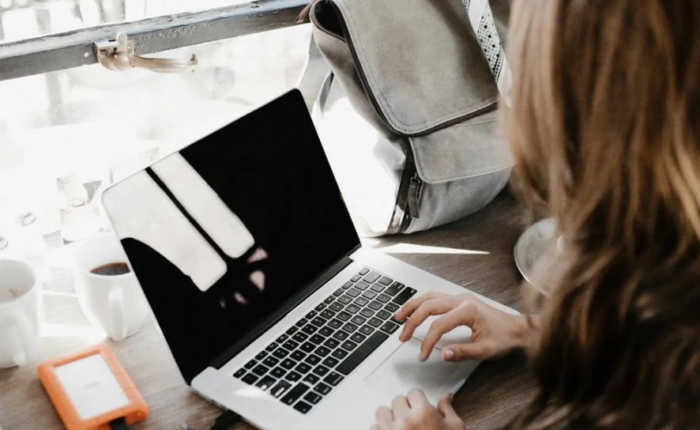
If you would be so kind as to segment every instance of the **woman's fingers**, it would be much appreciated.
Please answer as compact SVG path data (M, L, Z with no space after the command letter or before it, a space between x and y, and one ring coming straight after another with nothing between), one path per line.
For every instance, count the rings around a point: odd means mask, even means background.
M464 302L458 307L450 311L441 317L435 320L431 325L423 341L421 349L420 361L426 361L432 350L442 336L444 334L461 325L466 325L470 327L473 325L478 312L477 306L472 302Z
M392 405L392 411L396 419L407 416L410 412L410 408L407 397L403 396L398 396L393 399Z
M416 309L415 309L410 317L405 323L400 336L400 340L404 342L410 339L416 328L426 320L430 315L441 315L459 306L459 300L457 297L449 296L443 296L425 301Z
M493 348L489 347L488 342L483 341L472 343L450 345L443 349L441 355L444 361L462 361L471 359L474 360L486 360L494 357Z
M438 403L437 408L442 415L445 419L452 419L456 418L459 419L459 417L454 409L452 405L452 401L453 397L449 392L442 397Z
M445 296L444 294L440 293L433 292L429 292L409 301L397 312L395 316L398 321L402 321L411 316L416 309L423 303L426 301Z
M392 410L386 407L379 407L376 412L375 415L377 423L375 424L382 430L391 430L394 419L393 415Z
M408 392L407 398L411 409L420 408L430 406L429 402L423 391L418 389L413 389Z

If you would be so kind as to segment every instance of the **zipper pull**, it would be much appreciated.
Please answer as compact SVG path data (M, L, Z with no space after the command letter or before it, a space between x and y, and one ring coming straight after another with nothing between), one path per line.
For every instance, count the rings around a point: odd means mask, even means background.
M420 194L422 187L423 183L417 172L411 177L408 193L408 211L411 218L415 219L419 219L419 206Z

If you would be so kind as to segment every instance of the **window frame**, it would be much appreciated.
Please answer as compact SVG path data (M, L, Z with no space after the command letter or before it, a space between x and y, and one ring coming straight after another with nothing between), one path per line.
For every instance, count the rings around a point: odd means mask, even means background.
M135 41L135 55L143 55L276 29L301 24L297 20L298 15L308 3L308 0L263 0L228 7L156 17L132 22L116 23L82 29L24 40L0 44L0 81L51 72L99 63L93 46L96 41L114 39L117 33L124 33Z

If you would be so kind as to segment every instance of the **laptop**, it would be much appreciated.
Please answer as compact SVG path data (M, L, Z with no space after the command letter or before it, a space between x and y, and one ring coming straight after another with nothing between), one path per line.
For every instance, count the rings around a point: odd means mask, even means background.
M216 405L236 412L253 425L266 430L312 429L334 430L370 428L376 408L417 386L434 402L446 392L457 392L478 362L442 363L438 349L454 342L469 342L469 328L459 328L444 337L426 362L418 362L421 341L431 321L426 322L406 344L397 340L402 325L392 317L407 300L429 291L460 295L464 289L394 258L362 247L300 92L295 89L196 142L105 190L102 201L183 377L195 392ZM483 301L511 313L515 311L480 296Z

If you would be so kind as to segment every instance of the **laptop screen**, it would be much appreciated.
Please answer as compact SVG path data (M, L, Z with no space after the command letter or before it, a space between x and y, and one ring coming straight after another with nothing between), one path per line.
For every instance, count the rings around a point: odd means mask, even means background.
M114 186L104 193L103 202L138 279L183 375L188 382L216 358L269 316L281 305L360 243L302 98L297 90L283 96Z

